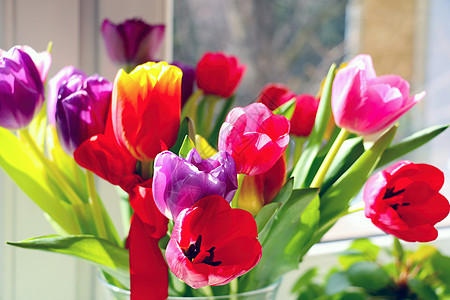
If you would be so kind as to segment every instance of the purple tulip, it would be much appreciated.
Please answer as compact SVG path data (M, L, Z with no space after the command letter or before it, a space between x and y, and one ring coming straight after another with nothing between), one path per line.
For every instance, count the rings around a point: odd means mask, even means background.
M72 154L78 147L83 142L94 135L104 133L109 109L110 105L113 85L105 79L97 75L91 76L86 78L82 75L73 75L63 83L59 89L55 120L58 137L63 148L68 154Z
M212 195L218 195L231 202L237 188L237 178L236 167L233 159L229 154L224 151L220 151L212 157L207 159L202 159L195 148L188 153L186 160L169 151L165 151L157 155L154 163L153 192L154 200L159 210L167 217L175 220L180 212L184 209L192 207L197 201L204 197Z
M28 126L32 119L41 110L44 100L44 91L43 84L38 69L30 56L25 52L13 46L8 52L4 53L0 56L0 126L10 129L19 129Z
M181 106L182 108L191 95L192 95L196 76L195 68L192 66L179 61L175 61L171 63L171 65L175 65L181 69L183 74L182 78L181 89Z
M34 63L40 75L42 82L45 82L50 68L51 62L52 61L50 53L48 51L36 52L32 47L25 45L18 45L14 47L25 52L30 56ZM0 50L0 56L7 52L1 49Z
M146 23L139 19L129 19L124 22L119 24L115 24L106 19L103 22L101 30L105 43L108 54L113 62L117 64L135 66L149 61L153 61L157 52L161 47L164 36L165 27L163 24L151 25Z
M49 80L48 85L47 109L48 123L54 125L55 123L56 106L58 94L60 88L62 84L66 81L73 75L80 75L84 77L87 77L85 73L78 69L73 66L67 66L62 68L58 73Z

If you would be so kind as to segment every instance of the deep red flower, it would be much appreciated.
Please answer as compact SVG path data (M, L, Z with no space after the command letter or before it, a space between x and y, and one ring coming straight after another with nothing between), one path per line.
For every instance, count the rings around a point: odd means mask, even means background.
M219 196L208 196L200 200L191 208L183 210L177 218L165 255L170 269L175 275L193 288L198 288L209 285L213 286L226 284L235 278L249 271L259 262L262 252L262 248L257 238L257 230L256 223L251 214L244 210L238 209L232 209L226 200Z
M405 160L396 163L384 170L376 173L368 180L364 188L365 215L378 227L384 231L406 241L413 242L427 242L436 239L438 234L434 225L444 219L449 213L450 206L448 200L438 192L444 183L444 175L439 169L427 164L415 164Z
M162 151L162 146L172 147L176 141L180 120L181 79L182 73L178 67L171 66L164 62L155 63L149 62L137 67L128 74L121 69L115 77L111 108L114 133L121 146L129 150L132 156L141 161L149 161Z
M290 134L297 136L302 136L306 137L310 135L315 121L315 117L318 109L319 101L313 95L307 94L296 95L286 86L280 83L269 83L262 90L257 102L265 104L270 110L274 110L283 104L295 98L296 102L295 110L290 122L291 122Z
M196 69L196 78L198 87L206 94L212 94L220 96L224 98L228 98L233 95L239 84L246 68L245 65L241 65L237 57L233 56L228 56L221 52L214 53L208 52L203 55L203 56L198 63Z
M96 135L83 142L74 152L74 158L79 165L91 171L102 178L108 181L112 184L121 186L124 190L128 192L138 183L143 181L141 177L135 174L137 160L125 149L120 146L115 138L112 129L110 117L107 122L105 133Z
M265 85L261 91L257 102L265 104L272 111L288 101L296 97L295 93L289 90L289 88L283 84L279 83L269 83Z
M284 152L289 142L289 132L290 126L289 122L284 116L278 115L274 115L264 104L258 103L254 103L244 107L236 107L229 112L219 132L219 140L218 144L219 150L225 150L234 158L236 165L237 172L253 176L259 174L264 173L272 167Z
M130 192L130 203L135 212L132 218L129 235L127 240L130 254L130 266L131 300L162 300L167 298L168 294L168 268L158 244L159 241L167 232L168 219L160 213L154 202L151 189L152 179L135 186Z
M297 136L302 136L306 137L309 136L314 126L314 125L319 103L319 100L312 95L308 94L302 94L297 96L296 97L296 105L294 113L291 119L291 127L290 134Z

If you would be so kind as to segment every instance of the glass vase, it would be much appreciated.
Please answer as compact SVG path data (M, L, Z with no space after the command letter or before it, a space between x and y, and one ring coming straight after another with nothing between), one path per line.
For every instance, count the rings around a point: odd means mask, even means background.
M278 281L266 287L257 290L246 292L241 293L233 295L222 295L207 297L209 296L197 297L188 297L170 296L166 299L171 300L217 300L215 299L225 300L275 300L278 289L281 281ZM130 291L122 289L108 283L102 278L100 278L101 283L105 289L106 295L106 300L130 300Z

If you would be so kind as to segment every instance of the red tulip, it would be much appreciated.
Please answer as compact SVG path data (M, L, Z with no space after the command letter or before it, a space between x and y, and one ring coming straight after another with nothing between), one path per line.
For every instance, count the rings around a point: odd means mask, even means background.
M135 173L137 160L125 149L118 144L113 133L110 112L107 122L105 132L101 134L95 135L82 143L75 151L73 156L76 162L81 166L91 171L97 175L115 185L121 186L125 191L130 192L136 184L143 181L141 177Z
M224 123L220 129L218 146L220 150L225 150L233 157L236 163L237 172L253 176L259 174L264 173L272 167L284 152L289 142L289 133L290 125L288 120L283 116L279 115L275 115L264 105L260 103L254 103L244 107L236 107L229 112Z
M438 234L434 225L445 218L449 214L450 206L448 200L438 192L444 184L444 174L438 169L428 164L417 164L407 161L400 161L382 171L376 173L368 180L364 188L365 215L378 227L386 232L406 241L413 242L427 242L436 239Z
M191 208L183 210L177 218L165 255L170 269L176 276L193 288L198 288L209 285L223 285L253 268L259 261L263 250L257 239L257 229L255 220L249 212L239 209L232 209L226 200L219 196L208 196L200 200Z
M290 122L291 122L290 134L297 136L302 136L307 137L311 132L314 124L319 102L313 95L303 94L297 96L292 92L290 91L288 87L280 83L268 83L263 89L257 102L263 103L272 111L295 97L296 102L295 110Z
M166 235L167 231L168 219L160 213L154 202L151 189L152 179L135 186L130 192L130 203L135 212L132 219L129 236L127 240L130 253L130 272L131 294L131 300L162 300L167 298L168 292L168 268L158 244L159 240Z
M270 83L265 85L262 90L258 99L257 102L265 104L272 111L288 101L296 97L295 93L289 90L289 88L283 84L279 83Z
M278 193L286 181L286 159L285 155L282 155L272 168L261 174L253 176L246 176L244 177L239 196L238 206L250 212L255 216L263 206L271 202Z
M216 53L206 52L197 64L196 73L196 78L198 87L203 90L205 94L213 94L224 98L228 98L233 95L239 84L246 68L245 65L240 65L238 58L234 56L228 56L221 52Z
M296 105L294 113L291 119L291 128L290 132L292 135L305 137L309 136L314 126L316 114L318 109L319 102L320 101L313 96L308 94L303 94L296 96Z
M127 149L138 161L151 161L165 146L169 148L174 145L177 137L180 120L181 81L182 73L179 68L169 65L165 62L154 63L150 62L136 67L129 75L123 70L119 71L115 78L112 99L112 118L114 133L121 146Z

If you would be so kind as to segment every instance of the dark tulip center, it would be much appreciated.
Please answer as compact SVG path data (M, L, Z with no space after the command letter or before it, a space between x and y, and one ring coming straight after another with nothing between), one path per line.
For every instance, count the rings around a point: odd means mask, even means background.
M190 245L187 250L184 251L185 256L192 262L195 263L204 263L208 265L214 266L218 266L223 262L221 261L214 261L214 253L215 247L211 247L210 249L206 251L201 249L202 237L203 236L199 235L195 243L191 244Z
M387 199L392 198L404 192L406 190L404 189L400 189L402 190L395 191L395 187L391 187L393 188L387 188L384 197L383 195L383 199ZM411 204L406 202L404 203L397 203L390 205L394 210L397 210L399 206L407 206Z
M391 187L393 188L386 188L386 191L384 197L383 195L383 199L388 199L396 196L404 192L405 190L406 189L397 190L399 191L394 191L395 189L395 187Z

